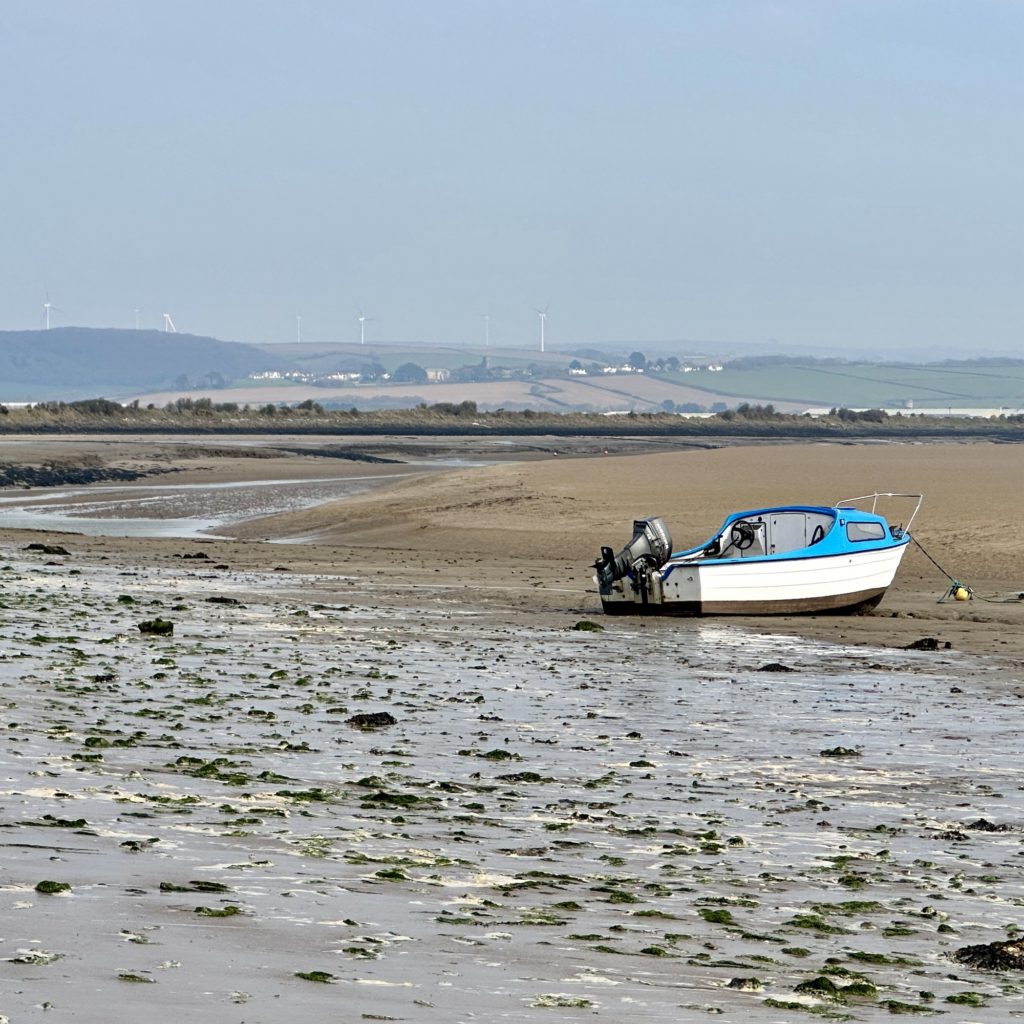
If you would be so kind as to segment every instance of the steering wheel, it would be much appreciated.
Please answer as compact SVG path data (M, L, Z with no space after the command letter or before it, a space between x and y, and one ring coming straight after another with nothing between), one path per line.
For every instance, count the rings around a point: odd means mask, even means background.
M730 535L730 539L731 545L740 551L748 550L753 544L756 536L754 528L751 524L745 521L740 521L733 526Z

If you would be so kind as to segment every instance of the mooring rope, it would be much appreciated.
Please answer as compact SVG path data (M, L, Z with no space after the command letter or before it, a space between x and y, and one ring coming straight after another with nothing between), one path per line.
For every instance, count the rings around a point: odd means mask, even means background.
M918 540L912 535L911 540L943 575L947 577L951 582L958 583L958 581L936 561Z
M941 566L915 537L911 536L911 540L922 552L925 556L950 582L950 587L946 593L937 600L941 602L955 596L958 590L962 589L966 591L969 600L977 600L989 603L1015 603L1024 600L1024 591L1015 598L1011 597L987 597L975 594L973 588L957 579Z
M925 556L950 582L950 588L938 601L943 601L950 597L955 597L956 593L962 589L966 591L969 599L974 599L975 595L973 589L969 586L963 583L953 576L939 564L936 560L912 534L910 539L922 552Z

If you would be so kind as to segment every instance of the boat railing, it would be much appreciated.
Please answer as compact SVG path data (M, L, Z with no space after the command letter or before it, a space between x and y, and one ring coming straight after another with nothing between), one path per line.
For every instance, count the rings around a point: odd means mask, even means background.
M923 495L919 493L899 492L874 492L870 494L842 500L835 504L834 508L853 507L858 503L870 500L871 504L870 512L875 515L879 498L897 498L916 499L915 506L903 529L909 531L915 517L920 509L923 499Z

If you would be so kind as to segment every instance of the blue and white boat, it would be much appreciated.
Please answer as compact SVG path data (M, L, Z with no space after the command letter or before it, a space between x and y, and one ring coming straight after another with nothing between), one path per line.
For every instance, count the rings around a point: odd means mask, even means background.
M910 527L920 507L921 494L874 493L827 506L797 505L758 509L730 514L716 534L703 545L674 553L668 528L660 517L650 516L634 521L633 539L617 554L605 546L595 564L597 584L606 614L660 614L693 615L858 612L875 607L882 599L911 540ZM906 525L891 525L876 509L881 498L917 499Z

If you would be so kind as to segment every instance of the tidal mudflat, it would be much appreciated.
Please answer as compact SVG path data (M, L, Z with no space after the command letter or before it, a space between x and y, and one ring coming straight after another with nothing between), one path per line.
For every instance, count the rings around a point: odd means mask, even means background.
M1024 1017L1024 971L978 971L948 958L958 947L1013 939L1023 925L1024 822L1020 730L1024 683L980 656L825 644L713 622L602 621L603 630L574 629L580 613L501 619L445 592L414 591L402 605L381 606L368 578L217 569L184 542L176 564L129 566L6 548L0 572L0 845L0 1013L14 1023L123 1019L266 1022L293 1020L513 1021L880 1020L907 1013L993 1023Z

